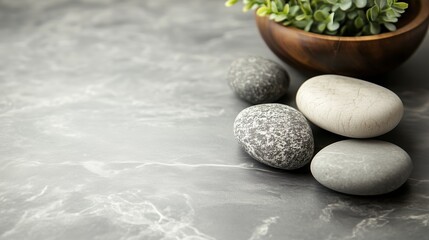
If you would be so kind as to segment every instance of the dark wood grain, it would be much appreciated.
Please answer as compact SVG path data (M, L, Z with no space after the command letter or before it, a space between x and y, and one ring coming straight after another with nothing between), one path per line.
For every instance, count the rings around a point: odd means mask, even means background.
M378 75L393 70L409 58L416 50L424 38L427 32L429 20L429 0L410 0L408 10L398 24L399 28L393 32L370 36L352 37L330 36L306 32L302 30L290 27L286 27L282 25L270 20L266 17L262 17L256 16L256 22L262 37L268 46L276 55L287 63L297 68L323 73L332 73L358 77Z

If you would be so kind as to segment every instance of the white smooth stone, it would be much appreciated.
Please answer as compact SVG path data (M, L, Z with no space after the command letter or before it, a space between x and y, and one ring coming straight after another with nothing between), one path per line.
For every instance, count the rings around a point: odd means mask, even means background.
M406 182L412 170L412 162L409 155L401 148L391 143L375 140L365 140L351 139L334 143L320 150L314 157L311 163L311 170L312 174L317 181L326 187L344 193L358 195L375 195L388 193L398 188Z
M354 78L337 75L322 75L311 78L302 84L297 93L296 100L298 108L311 122L324 129L337 134L344 136L356 138L366 138L375 137L386 133L395 128L402 118L404 109L402 102L398 96L388 89L372 83Z

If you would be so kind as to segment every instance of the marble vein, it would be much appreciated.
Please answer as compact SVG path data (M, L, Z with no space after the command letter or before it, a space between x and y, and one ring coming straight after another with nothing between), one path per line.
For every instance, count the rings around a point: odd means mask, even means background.
M252 234L252 235L249 239L249 240L253 240L266 239L267 237L271 237L266 235L269 233L269 229L272 224L276 224L279 218L280 217L276 216L274 217L270 217L266 219L263 220L263 224L259 225L261 226L256 227Z

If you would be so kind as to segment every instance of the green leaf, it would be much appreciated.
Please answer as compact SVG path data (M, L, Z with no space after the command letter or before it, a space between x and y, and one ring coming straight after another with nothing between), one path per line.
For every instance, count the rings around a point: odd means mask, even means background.
M339 29L340 25L338 22L329 22L327 25L328 30L333 31L335 31Z
M340 7L341 10L345 11L351 8L352 6L352 0L341 0Z
M284 24L282 25L287 26L289 26L294 22L290 21L286 21L282 23Z
M271 9L271 0L266 0L266 7L269 9Z
M347 29L347 26L342 26L340 29L339 34L340 36L344 36Z
M379 12L379 7L376 5L374 5L374 6L367 10L367 17L369 21L373 21L374 22L378 18Z
M347 15L348 19L352 20L356 18L358 16L358 12L354 11L347 13Z
M354 0L354 2L357 8L364 8L367 4L367 0Z
M297 27L301 29L304 29L307 25L309 21L308 20L305 20L301 21L297 21L293 23L295 27Z
M370 26L369 25L365 25L362 30L362 35L370 35L371 34L370 30Z
M239 1L237 0L229 0L225 2L225 6L229 7L237 3Z
M283 13L286 15L288 15L290 10L290 6L291 5L287 4L284 6Z
M397 2L393 4L394 7L404 10L408 8L408 4L404 2Z
M309 32L313 23L313 20L310 20L304 29L304 31L305 31Z
M335 12L331 12L333 13L330 13L327 19L328 22L333 22L333 20L335 16Z
M333 35L337 35L337 31L329 31L329 30L325 32L325 34L335 36Z
M311 6L308 2L304 2L302 5L302 11L307 15L311 15L313 11L312 10Z
M266 6L262 6L256 11L258 12L256 12L258 16L265 16L269 14L268 8Z
M331 7L326 5L322 5L322 7L318 8L321 10L327 13L328 15L331 10Z
M334 22L335 21L342 22L346 17L346 13L342 11L339 11L335 12Z
M383 10L387 7L388 7L388 3L387 0L380 0L380 9Z
M369 29L371 34L375 35L380 33L381 29L380 25L378 23L370 22L370 29Z
M291 16L295 16L299 9L299 6L295 5L291 7L290 6L290 11L289 11Z
M279 11L277 7L277 5L274 1L272 2L271 3L271 11L275 13L278 13Z
M326 24L325 23L321 23L317 26L317 30L321 33L323 33L326 28Z
M328 16L328 13L325 12L321 10L317 10L314 14L314 19L319 22L322 22L326 20Z
M395 12L399 14L401 14L405 12L405 10L403 9L392 7L392 10L393 8Z
M276 18L275 16L274 21L279 22L281 22L285 20L286 18L287 20L287 16L283 14L278 14L280 15L276 15Z
M383 16L382 19L385 23L386 22L394 23L398 22L398 18L394 17Z
M394 18L394 17L396 18L401 16L401 14L397 13L394 9L390 8L391 9L386 10L386 16L390 18Z
M380 8L377 6L373 6L371 10L371 15L373 19L374 22L378 17L380 12Z
M364 20L364 18L363 20L360 16L358 17L354 20L354 26L358 29L360 29L365 25Z
M285 3L284 4L284 0L275 0L277 7L279 11L283 11Z
M360 17L364 19L365 17L366 19L366 12L363 10L358 10L357 12Z
M246 12L250 10L251 8L252 10L253 4L254 3L250 2L246 4L245 4L242 9L243 12Z
M397 29L395 25L391 23L384 23L384 25L388 30L393 32L394 31Z
M335 15L335 13L331 13L329 16L329 23L327 25L327 29L330 31L335 31L339 29L340 25L339 23L334 21Z
M371 9L368 9L366 12L366 17L368 20L369 22L371 19Z
M374 0L374 3L378 6L380 10L383 10L387 5L387 0Z
M298 21L301 21L307 18L307 15L303 14L299 15L294 18Z

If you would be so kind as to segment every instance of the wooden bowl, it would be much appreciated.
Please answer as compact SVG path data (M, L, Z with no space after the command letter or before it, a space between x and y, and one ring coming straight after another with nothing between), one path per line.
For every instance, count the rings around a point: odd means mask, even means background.
M378 75L393 70L410 57L416 50L421 43L427 33L429 20L429 0L409 0L409 7L398 23L398 27L397 31L368 36L352 37L330 36L308 32L291 27L286 27L280 24L270 20L266 17L260 17L256 15L256 22L261 35L268 46L277 56L287 63L297 68L320 73L333 73L337 74L361 77Z

